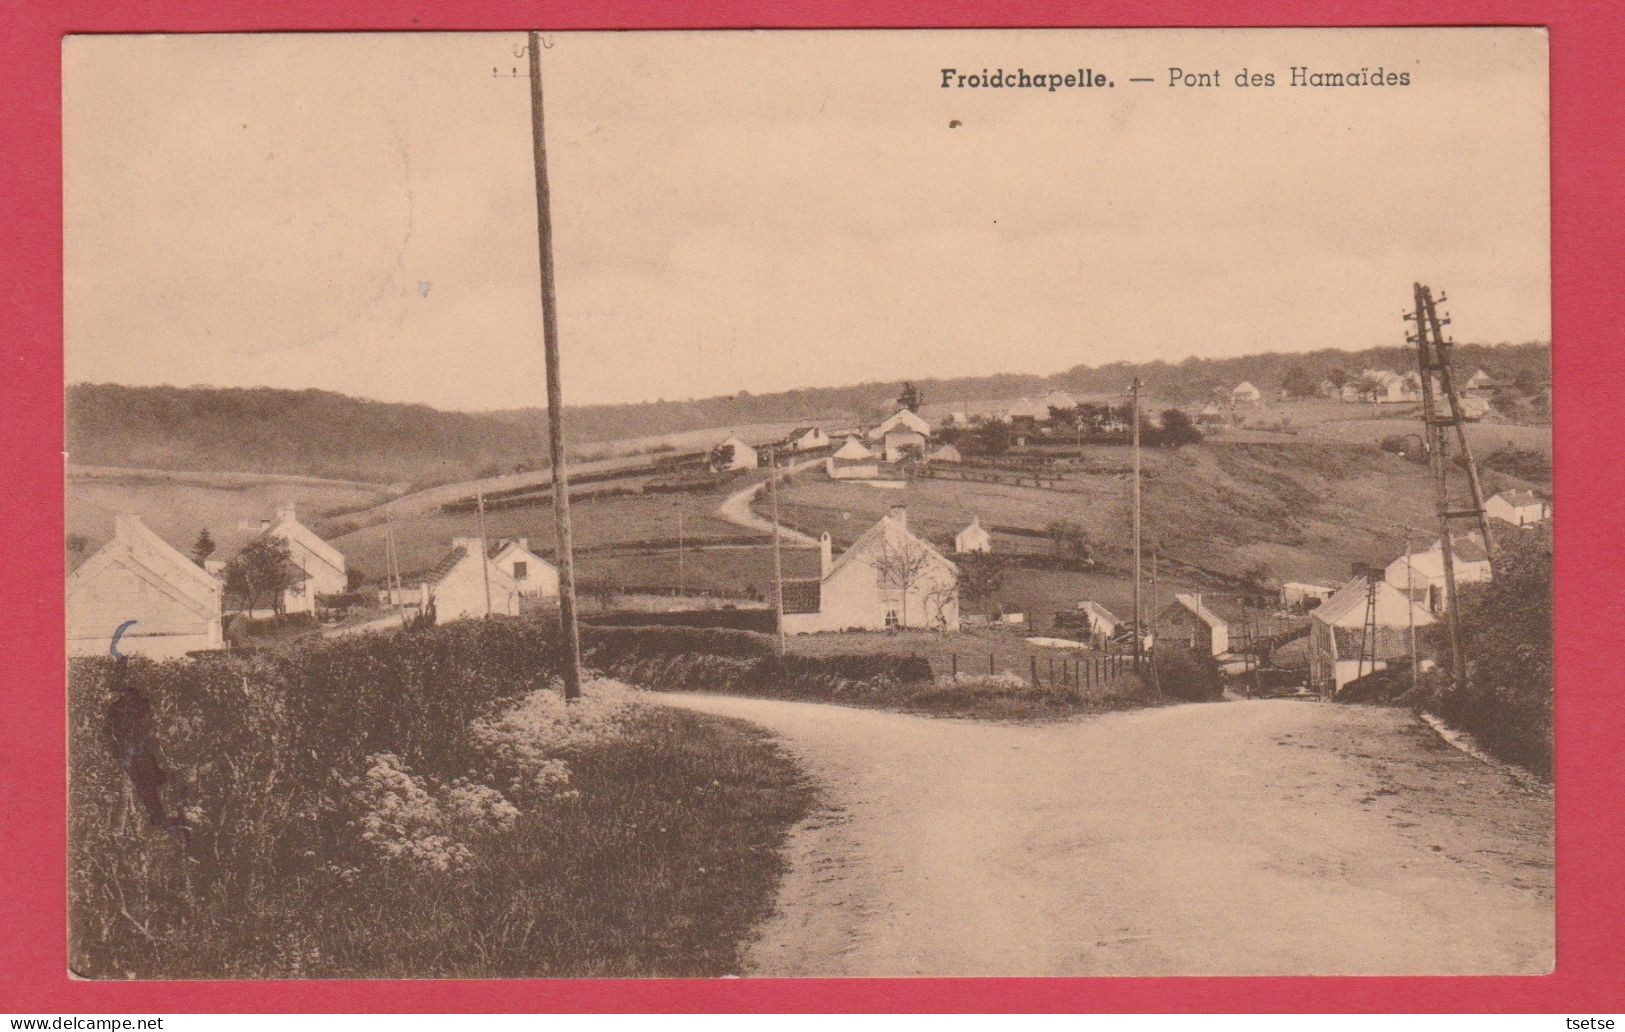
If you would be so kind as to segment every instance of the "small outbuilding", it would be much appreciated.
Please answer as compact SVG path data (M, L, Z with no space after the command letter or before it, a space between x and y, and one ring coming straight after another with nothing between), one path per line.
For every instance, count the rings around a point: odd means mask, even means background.
M972 522L957 532L954 538L954 550L956 554L980 553L984 554L992 552L992 541L990 533L979 523L979 516L973 516Z
M1229 635L1228 622L1203 603L1202 593L1175 593L1173 601L1157 615L1156 636L1158 648L1165 644L1216 657L1229 650Z
M1488 516L1519 527L1535 526L1546 522L1551 516L1551 505L1529 490L1509 490L1498 493L1485 503L1485 511Z

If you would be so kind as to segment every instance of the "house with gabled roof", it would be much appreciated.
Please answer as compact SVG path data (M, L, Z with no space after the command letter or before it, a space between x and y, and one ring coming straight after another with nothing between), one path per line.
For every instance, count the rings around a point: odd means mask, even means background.
M1507 490L1494 495L1485 504L1485 511L1488 516L1519 527L1539 525L1551 517L1551 505L1529 490Z
M879 477L880 457L858 437L850 437L831 455L825 459L826 473L833 479L875 479Z
M988 553L993 551L991 534L979 523L979 516L973 515L972 522L959 530L954 537L954 550L955 554Z
M120 652L157 659L177 658L193 651L224 648L222 629L222 583L160 537L132 513L115 516L113 538L68 575L66 586L66 631L68 655L107 655L114 631L128 621L136 621L119 639Z
M432 608L438 623L489 615L517 615L519 611L520 588L517 582L483 551L479 537L453 537L449 551L420 579L420 605L425 612Z
M785 583L783 628L786 634L906 628L959 629L958 566L908 528L906 508L895 506L836 559L827 532L820 537L820 578Z
M901 430L911 431L927 438L931 435L930 424L916 413L908 409L901 409L870 430L865 435L869 441L883 441L889 433Z
M828 447L831 443L830 437L824 429L816 426L794 428L781 442L780 449L789 452L800 452L816 450Z
M1255 407L1261 404L1263 399L1262 394L1256 386L1247 381L1243 381L1230 390L1229 399L1232 406L1243 407Z
M491 561L514 581L521 596L529 598L558 598L560 589L559 572L552 563L530 550L528 537L498 539L489 546L488 551Z
M1077 610L1083 614L1084 621L1091 640L1099 646L1103 646L1105 642L1114 639L1125 626L1124 622L1103 605L1092 600L1083 600L1076 604Z
M931 449L927 457L929 461L943 463L958 463L963 462L963 454L953 443L945 443L935 448Z
M718 471L725 470L744 470L755 469L759 464L758 450L744 441L737 435L732 435L714 447L712 454L719 454L726 461L719 461L715 467Z
M245 520L239 523L236 534L223 534L217 554L236 554L255 539L267 536L281 540L288 547L290 568L282 599L282 611L288 613L314 612L319 595L342 594L348 587L346 556L338 549L323 539L299 519L298 507L291 501L278 506L275 519ZM226 561L217 559L208 563L213 572L223 573Z
M1435 613L1442 612L1448 601L1448 587L1444 572L1443 551L1440 538L1425 549L1395 559L1385 568L1383 578L1388 584L1403 593L1408 587L1413 594L1426 599L1428 609ZM1481 537L1476 533L1452 535L1452 563L1455 580L1459 584L1483 583L1491 579L1492 567Z
M1343 585L1310 613L1309 657L1311 686L1325 692L1334 692L1356 678L1385 668L1388 660L1410 654L1411 630L1433 624L1435 617L1426 607L1407 598L1402 587L1397 589L1385 579L1371 579L1359 575Z
M1229 650L1229 631L1227 622L1203 602L1202 593L1176 593L1173 600L1156 617L1156 647L1165 645L1181 647L1202 654L1217 656Z

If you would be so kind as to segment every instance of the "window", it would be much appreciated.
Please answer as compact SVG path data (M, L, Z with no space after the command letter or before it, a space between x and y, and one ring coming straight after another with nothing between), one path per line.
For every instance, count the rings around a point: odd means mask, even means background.
M526 561L514 561L512 568L512 576L514 580L519 581L527 579L528 573L528 566Z

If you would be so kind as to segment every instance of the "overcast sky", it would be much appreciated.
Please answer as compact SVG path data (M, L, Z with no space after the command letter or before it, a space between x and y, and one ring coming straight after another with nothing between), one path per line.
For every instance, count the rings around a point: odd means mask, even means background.
M1400 344L1412 280L1447 288L1458 340L1515 341L1549 338L1546 44L1537 30L1348 31L554 34L544 59L566 403L640 401L914 377L1057 371L1079 363ZM67 380L305 387L468 410L539 404L544 399L527 80L491 77L518 65L521 34L73 37L63 45ZM1049 92L941 89L941 67L1105 71L1114 88ZM1289 88L1289 66L1336 71L1380 66L1411 75L1410 87ZM1168 66L1222 73L1220 88L1168 88ZM1274 89L1236 88L1242 68L1276 73Z

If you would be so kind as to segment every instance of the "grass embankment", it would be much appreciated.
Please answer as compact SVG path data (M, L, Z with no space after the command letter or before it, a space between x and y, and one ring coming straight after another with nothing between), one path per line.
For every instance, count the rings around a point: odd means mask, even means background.
M988 675L966 671L956 676L933 674L931 662L923 656L878 653L790 654L779 656L772 636L747 631L667 627L583 628L587 661L613 678L657 690L712 692L797 701L814 701L944 716L1021 720L1040 720L1178 701L1220 698L1217 670L1209 664L1183 663L1170 656L1161 671L1161 692L1128 672L1085 684L1041 679L1040 685L1009 671Z
M127 779L105 737L114 669L109 661L74 662L70 675L70 967L84 977L289 977L712 976L738 971L740 943L771 907L784 833L811 807L811 792L789 760L750 726L656 706L611 681L590 681L583 701L567 709L539 666L545 641L535 626L514 619L291 646L284 652L165 663L131 661L126 680L150 701L166 811L186 817L188 836L154 829L128 800Z

